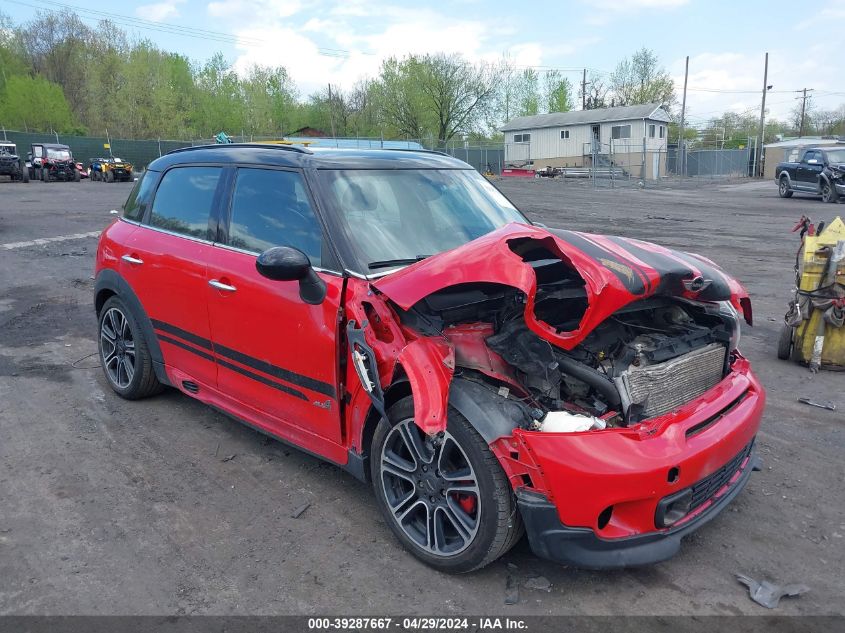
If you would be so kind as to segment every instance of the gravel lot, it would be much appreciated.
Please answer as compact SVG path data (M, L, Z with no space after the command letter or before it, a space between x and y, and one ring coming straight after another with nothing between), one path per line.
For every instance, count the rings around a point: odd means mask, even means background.
M810 594L780 602L782 614L845 614L845 514L845 401L842 374L811 375L805 368L775 360L774 350L791 283L797 237L789 231L801 213L830 221L842 208L808 198L778 199L773 182L713 185L694 189L591 189L587 182L499 181L499 186L531 217L548 225L631 236L705 254L742 279L753 296L756 326L743 331L742 345L768 389L769 403L758 442L765 466L731 508L688 540L676 558L646 569L598 573L566 568L535 559L524 542L502 560L471 576L451 577L429 570L401 549L379 517L369 489L338 469L263 436L174 391L143 402L124 402L109 390L97 365L91 279L96 239L89 236L26 245L20 242L97 232L112 220L109 211L123 203L132 185L94 183L0 184L0 614L492 614L771 614L751 601L733 573L811 585ZM523 586L517 605L504 605L506 578L512 572L524 581L541 575L551 583L550 592ZM836 412L812 409L795 401L798 395L837 402ZM290 514L305 502L312 504L298 519Z

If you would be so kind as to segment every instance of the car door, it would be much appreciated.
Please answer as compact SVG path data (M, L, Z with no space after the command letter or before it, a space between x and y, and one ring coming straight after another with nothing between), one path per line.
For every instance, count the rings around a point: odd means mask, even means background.
M338 362L337 330L343 283L341 275L324 272L319 268L327 256L327 245L302 173L291 170L240 167L235 174L229 206L208 266L207 287L211 333L218 362L218 389L225 395L262 412L275 433L314 451L325 454L320 440L341 443L341 428L337 390ZM326 299L319 305L310 305L301 300L298 281L274 281L261 276L256 269L256 256L268 248L282 245L293 246L306 253L327 286Z
M799 165L797 177L800 187L805 190L816 190L818 185L818 179L823 167L821 159L821 152L809 149L804 155Z
M156 331L168 373L178 386L195 393L203 387L215 388L217 369L212 352L207 303L207 264L211 248L210 229L212 210L217 202L223 168L211 166L179 166L166 171L159 180L155 172L147 172L139 186L156 186L149 211L145 211L142 226L129 237L121 255L120 272L138 296Z

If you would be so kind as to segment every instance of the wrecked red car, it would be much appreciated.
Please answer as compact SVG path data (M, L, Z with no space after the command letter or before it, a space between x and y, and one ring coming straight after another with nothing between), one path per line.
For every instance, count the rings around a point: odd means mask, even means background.
M738 348L741 320L752 322L751 303L742 286L705 258L630 239L533 226L489 181L457 159L430 152L342 150L234 144L178 150L153 161L125 203L123 215L104 232L98 246L95 297L100 355L108 385L124 398L142 398L169 386L223 410L259 430L326 459L372 485L378 507L400 542L419 559L441 570L467 573L502 556L525 533L538 556L583 567L608 568L650 564L675 554L684 536L716 516L743 488L756 464L754 442L764 405L765 393Z

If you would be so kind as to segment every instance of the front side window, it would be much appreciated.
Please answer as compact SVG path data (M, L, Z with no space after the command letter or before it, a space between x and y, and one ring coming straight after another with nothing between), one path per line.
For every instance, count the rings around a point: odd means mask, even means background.
M631 138L631 125L626 125L612 126L612 139Z
M306 253L314 266L321 266L322 232L307 195L301 173L285 171L251 168L241 168L238 172L231 207L231 217L228 245L258 254L274 246L292 246Z
M457 247L512 222L529 222L489 181L474 170L448 170L406 169L402 170L326 170L319 173L357 261L356 270L364 274L374 274Z
M215 193L222 171L220 167L175 167L164 174L153 201L150 225L188 236L208 239L208 226Z
M804 156L804 162L808 162L811 160L817 160L818 158L818 152L812 151L813 150L806 152Z

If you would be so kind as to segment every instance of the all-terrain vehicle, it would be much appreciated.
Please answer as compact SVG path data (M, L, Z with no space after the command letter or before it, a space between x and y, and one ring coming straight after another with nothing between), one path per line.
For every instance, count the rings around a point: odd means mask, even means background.
M107 182L128 182L132 180L132 164L116 157L92 159L92 180L97 180Z
M80 182L80 175L70 149L67 145L59 144L36 143L31 146L32 161L31 176L46 182L52 180L71 181Z
M16 144L4 141L0 143L0 176L9 176L12 181L29 182L29 173L24 167L23 161L18 157Z

